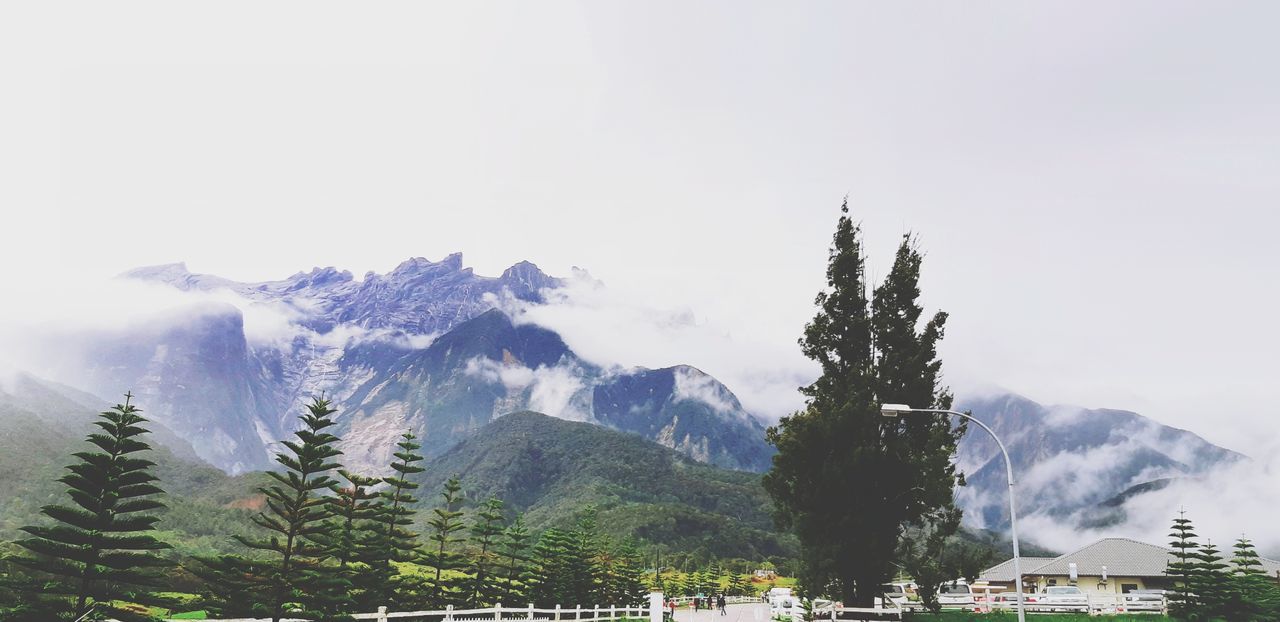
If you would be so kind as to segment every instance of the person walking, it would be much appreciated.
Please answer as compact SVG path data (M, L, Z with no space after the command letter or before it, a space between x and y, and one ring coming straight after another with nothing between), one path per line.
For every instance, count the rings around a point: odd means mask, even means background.
M716 598L716 604L722 616L727 615L726 606L727 602L724 593L719 593Z

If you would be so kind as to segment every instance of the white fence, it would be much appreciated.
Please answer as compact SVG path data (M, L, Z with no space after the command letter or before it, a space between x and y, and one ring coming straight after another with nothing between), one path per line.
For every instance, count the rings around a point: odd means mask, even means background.
M424 611L390 612L381 606L378 612L353 614L354 620L371 620L377 622L401 621L408 622L508 622L512 621L601 622L650 617L648 606L631 607L601 606L565 608L558 605L554 608L516 607L503 607L500 603L497 607L478 609L454 609L451 605L444 610ZM214 619L208 622L269 622L269 618ZM288 618L285 622L308 622L305 620Z
M1086 594L1082 603L1052 603L1024 601L1024 609L1029 612L1072 612L1099 615L1129 613L1141 613L1162 614L1167 612L1167 604L1164 598L1136 598L1121 594L1111 595L1102 595ZM1004 595L1003 598L993 599L988 608L994 611L1017 611L1016 596Z

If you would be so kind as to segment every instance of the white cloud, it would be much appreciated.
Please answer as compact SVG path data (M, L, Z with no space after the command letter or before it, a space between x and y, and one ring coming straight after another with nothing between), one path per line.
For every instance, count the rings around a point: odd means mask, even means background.
M542 365L532 369L522 364L497 361L481 356L468 360L463 373L493 382L499 382L510 392L526 395L525 408L551 416L569 420L586 421L591 419L588 397L589 387L582 381L582 370L570 364L548 366Z
M752 337L751 333L735 333L713 318L700 317L688 308L665 308L605 286L578 270L563 288L545 291L546 304L533 304L508 297L492 301L519 322L536 324L558 332L579 357L603 368L617 370L638 366L656 368L683 365L693 366L727 385L748 412L769 423L801 407L803 399L796 389L816 377L816 367L795 348ZM714 389L712 378L687 372L676 379L687 397L698 399L726 412L732 409L727 397Z

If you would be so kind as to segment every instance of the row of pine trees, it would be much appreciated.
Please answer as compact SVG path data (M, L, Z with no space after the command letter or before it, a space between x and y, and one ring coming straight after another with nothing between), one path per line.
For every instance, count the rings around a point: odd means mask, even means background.
M1280 620L1280 585L1264 570L1260 557L1251 541L1241 536L1235 543L1230 553L1224 553L1208 539L1201 545L1191 520L1182 512L1173 522L1170 534L1174 557L1166 572L1176 585L1169 595L1170 614L1180 620L1228 620L1232 622L1259 622Z
M427 516L425 535L414 531L418 502L416 476L424 470L414 435L401 436L388 477L375 478L351 472L340 466L331 403L318 397L310 404L295 439L283 442L270 483L260 489L265 507L252 517L257 536L235 538L252 552L176 560L164 554L169 545L155 538L156 510L165 507L151 461L139 455L151 448L141 439L146 421L127 394L125 402L101 414L87 440L94 448L79 452L63 477L72 504L43 507L49 525L24 527L27 537L15 543L25 552L8 560L0 589L0 609L9 621L75 620L87 614L127 620L148 620L152 606L166 606L166 571L180 563L203 581L199 605L213 617L298 617L317 620L339 620L386 605L390 611L520 605L555 606L633 605L643 602L649 586L643 559L632 542L609 543L600 535L592 510L578 518L572 528L530 533L519 515L509 520L501 499L489 498L467 515L461 483L453 477L445 485L436 508Z

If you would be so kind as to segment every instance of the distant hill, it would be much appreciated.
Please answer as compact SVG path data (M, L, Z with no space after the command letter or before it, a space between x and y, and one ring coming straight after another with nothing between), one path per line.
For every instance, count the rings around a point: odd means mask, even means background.
M1017 478L1020 515L1044 515L1077 528L1102 526L1122 522L1124 515L1117 510L1127 499L1164 488L1172 479L1205 475L1217 468L1247 458L1217 446L1188 431L1170 427L1133 412L1107 409L1088 409L1070 406L1046 406L1012 393L958 399L957 409L968 411L994 429L1007 446ZM966 475L968 486L958 489L957 498L971 527L1004 530L1008 525L1005 469L996 446L982 429L972 426L958 447L957 462Z
M23 375L0 388L0 473L6 474L0 481L0 542L21 538L20 527L45 521L39 509L46 504L69 504L65 486L56 480L65 474L65 466L73 461L71 453L89 449L84 436L98 429L91 425L97 411L106 409L109 405L79 391ZM247 512L233 508L250 500L262 474L232 477L215 468L182 457L153 441L172 434L150 423L153 451L141 455L157 463L155 471L166 494L162 520L158 524L161 538L175 545L180 553L204 553L235 548L229 536L247 529Z
M422 491L429 507L449 476L458 475L470 500L477 503L493 495L503 500L511 511L522 512L533 529L568 525L585 507L596 506L602 528L612 536L629 536L648 543L662 543L668 550L705 551L713 556L755 559L796 555L796 543L791 537L778 534L771 521L771 503L756 474L726 470L695 462L678 452L630 434L526 411L503 416L428 463Z

